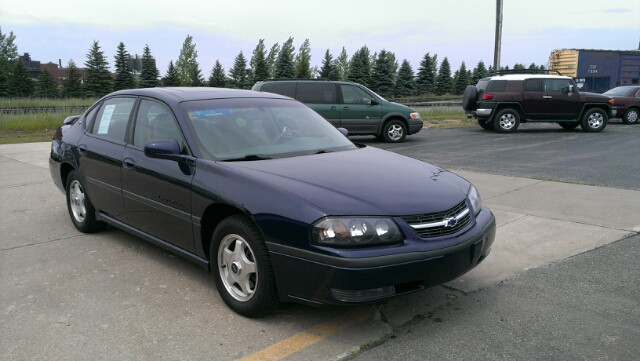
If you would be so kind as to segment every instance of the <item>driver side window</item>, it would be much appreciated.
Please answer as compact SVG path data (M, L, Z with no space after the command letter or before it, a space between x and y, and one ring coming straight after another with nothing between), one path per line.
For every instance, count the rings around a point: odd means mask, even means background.
M183 140L182 135L170 109L168 109L165 105L145 99L143 99L140 104L135 124L133 145L139 147L143 148L146 143L153 140L169 139L173 139L177 141L179 145L183 146Z
M372 96L360 88L355 86L349 85L340 85L342 94L342 102L345 104L371 104Z

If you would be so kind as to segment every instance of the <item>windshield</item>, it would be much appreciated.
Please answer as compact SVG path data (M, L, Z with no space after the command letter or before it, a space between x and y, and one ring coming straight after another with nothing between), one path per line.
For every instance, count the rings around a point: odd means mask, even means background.
M191 129L196 138L197 145L203 157L212 160L257 160L356 149L355 145L323 118L306 106L294 100L259 98L235 98L191 101L181 103L180 107L185 118L189 120Z
M626 96L630 94L633 89L633 87L619 87L611 89L605 92L604 95L613 96Z

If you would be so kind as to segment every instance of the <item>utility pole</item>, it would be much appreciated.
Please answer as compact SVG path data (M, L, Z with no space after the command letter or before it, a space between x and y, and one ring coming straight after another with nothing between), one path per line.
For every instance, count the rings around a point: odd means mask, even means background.
M496 10L496 24L495 37L494 58L493 67L494 71L500 70L501 45L502 30L503 10L503 0L496 0L497 9Z

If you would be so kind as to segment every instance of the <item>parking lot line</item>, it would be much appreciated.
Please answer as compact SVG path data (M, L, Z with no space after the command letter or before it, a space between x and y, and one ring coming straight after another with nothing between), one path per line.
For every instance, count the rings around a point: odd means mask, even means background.
M268 360L273 361L282 359L313 344L318 342L327 337L348 327L372 317L372 309L369 307L359 307L355 309L314 327L283 340L253 354L239 360L239 361Z

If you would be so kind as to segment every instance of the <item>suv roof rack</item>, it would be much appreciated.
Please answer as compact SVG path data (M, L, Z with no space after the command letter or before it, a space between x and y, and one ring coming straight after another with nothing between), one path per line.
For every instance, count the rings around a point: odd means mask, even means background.
M329 81L329 79L325 78L269 78L267 79L262 80L265 81L282 81L303 80L308 81L306 80L323 81Z
M555 70L545 69L509 69L507 70L498 70L492 71L488 74L491 75L497 75L518 74L549 74L562 75L559 71Z

